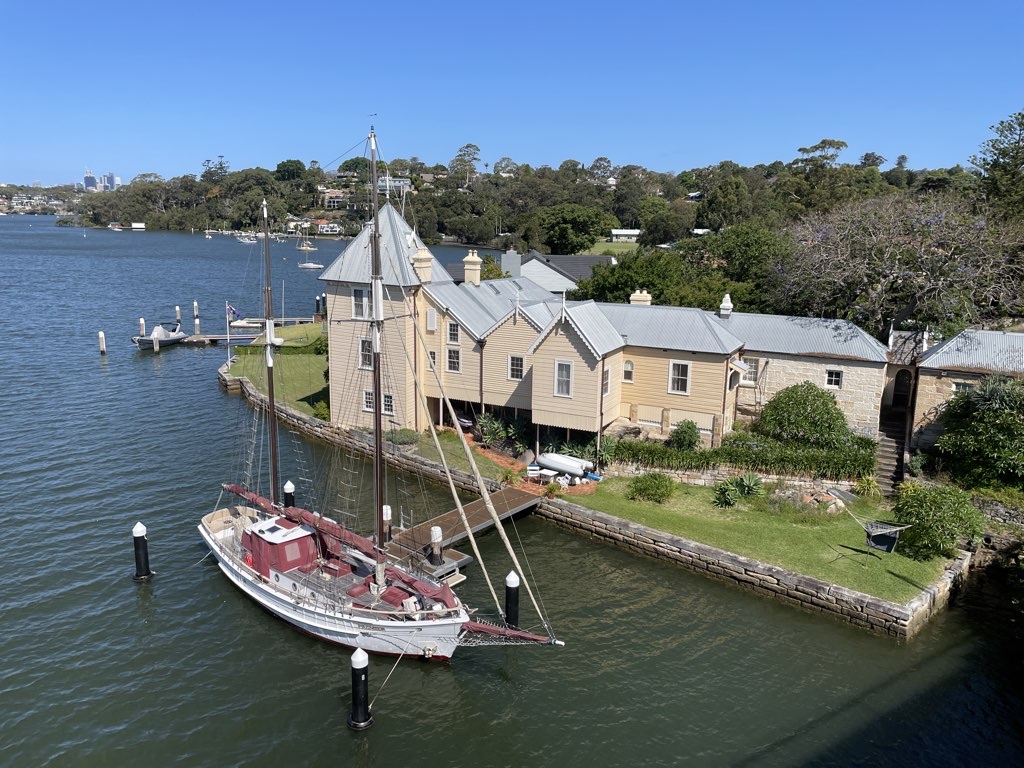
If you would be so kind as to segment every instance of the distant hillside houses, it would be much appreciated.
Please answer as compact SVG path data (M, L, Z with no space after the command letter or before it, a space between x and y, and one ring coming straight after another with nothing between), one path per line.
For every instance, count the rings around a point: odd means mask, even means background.
M611 242L621 242L636 243L642 231L639 229L611 229Z

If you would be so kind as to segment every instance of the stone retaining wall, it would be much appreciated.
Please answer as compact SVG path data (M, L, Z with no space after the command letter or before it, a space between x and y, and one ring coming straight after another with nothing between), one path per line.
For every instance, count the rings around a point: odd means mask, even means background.
M842 587L617 518L562 500L543 500L536 512L573 531L605 540L638 553L672 561L689 569L810 611L828 614L859 627L900 639L908 639L917 633L933 615L945 607L951 597L962 584L971 562L971 553L964 552L952 563L938 580L905 605L896 604Z
M932 616L943 609L962 584L971 563L971 554L966 552L950 565L940 578L904 606L656 530L559 499L541 499L535 512L570 530L607 541L641 554L668 560L700 573L811 611L828 614L859 627L906 640L918 632ZM280 421L310 436L371 455L373 445L360 433L332 426L287 407L279 407ZM442 465L397 449L385 452L385 461L397 467L431 477L447 485ZM230 391L240 391L255 407L266 408L268 400L246 380L230 376L225 365L219 372L219 381ZM468 473L451 469L456 488L476 493L476 484ZM484 478L489 491L499 490L500 483Z
M603 473L605 477L630 477L649 472L656 472L668 475L676 481L690 485L705 486L712 486L721 481L749 472L749 469L724 465L709 470L673 470L640 466L630 463L613 463L604 468ZM849 491L856 486L855 482L844 480L823 480L819 478L768 474L757 472L764 483L780 482L790 487L810 488L833 487Z

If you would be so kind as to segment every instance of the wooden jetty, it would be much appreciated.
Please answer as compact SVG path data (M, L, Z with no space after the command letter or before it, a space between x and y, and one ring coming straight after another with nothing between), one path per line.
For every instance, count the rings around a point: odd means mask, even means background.
M472 557L449 547L466 539L467 533L456 508L439 516L407 529L394 533L387 547L388 553L398 558L411 555L426 556L430 549L430 529L435 526L441 528L443 561L439 566L433 566L426 560L418 566L440 580L446 577L450 585L465 579L460 573L455 579L451 577L457 570L472 561ZM489 494L500 521L504 520L537 504L541 499L536 494L510 487ZM471 531L476 534L489 528L495 523L481 498L462 506Z

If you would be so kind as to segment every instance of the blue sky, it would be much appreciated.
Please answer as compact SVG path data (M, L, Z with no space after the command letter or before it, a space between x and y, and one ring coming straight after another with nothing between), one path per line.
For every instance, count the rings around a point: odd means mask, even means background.
M172 3L0 1L4 62L0 107L0 182L57 184L80 180L85 169L116 173L126 182L141 172L169 177L202 172L202 161L223 155L233 170L257 166L273 169L283 159L316 160L327 169L361 152L369 124L376 126L384 159L415 156L428 163L447 163L465 143L475 143L488 164L504 156L536 166L574 159L588 165L597 157L674 172L730 160L745 165L796 158L798 149L828 136L850 144L840 159L852 163L869 150L891 159L906 153L912 168L966 165L997 122L1024 108L1024 5L1019 2L897 2L599 2L404 2L230 2L183 0Z

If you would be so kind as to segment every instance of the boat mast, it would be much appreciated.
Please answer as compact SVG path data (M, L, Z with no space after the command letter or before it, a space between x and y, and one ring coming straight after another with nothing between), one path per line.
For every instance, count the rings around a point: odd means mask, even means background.
M269 498L273 505L278 503L279 476L278 453L277 416L275 401L273 366L273 343L274 339L273 302L271 282L271 262L269 225L267 200L263 199L262 207L264 240L265 273L264 297L265 339L265 354L268 400L268 420L270 463L270 481Z
M383 286L380 247L375 133L372 127L369 135L370 149L370 184L373 225L371 236L371 323L372 357L374 448L374 476L373 480L377 560L375 583L383 589L385 583L384 546L384 526L383 451L382 406L383 402L381 360L381 339L383 323Z

